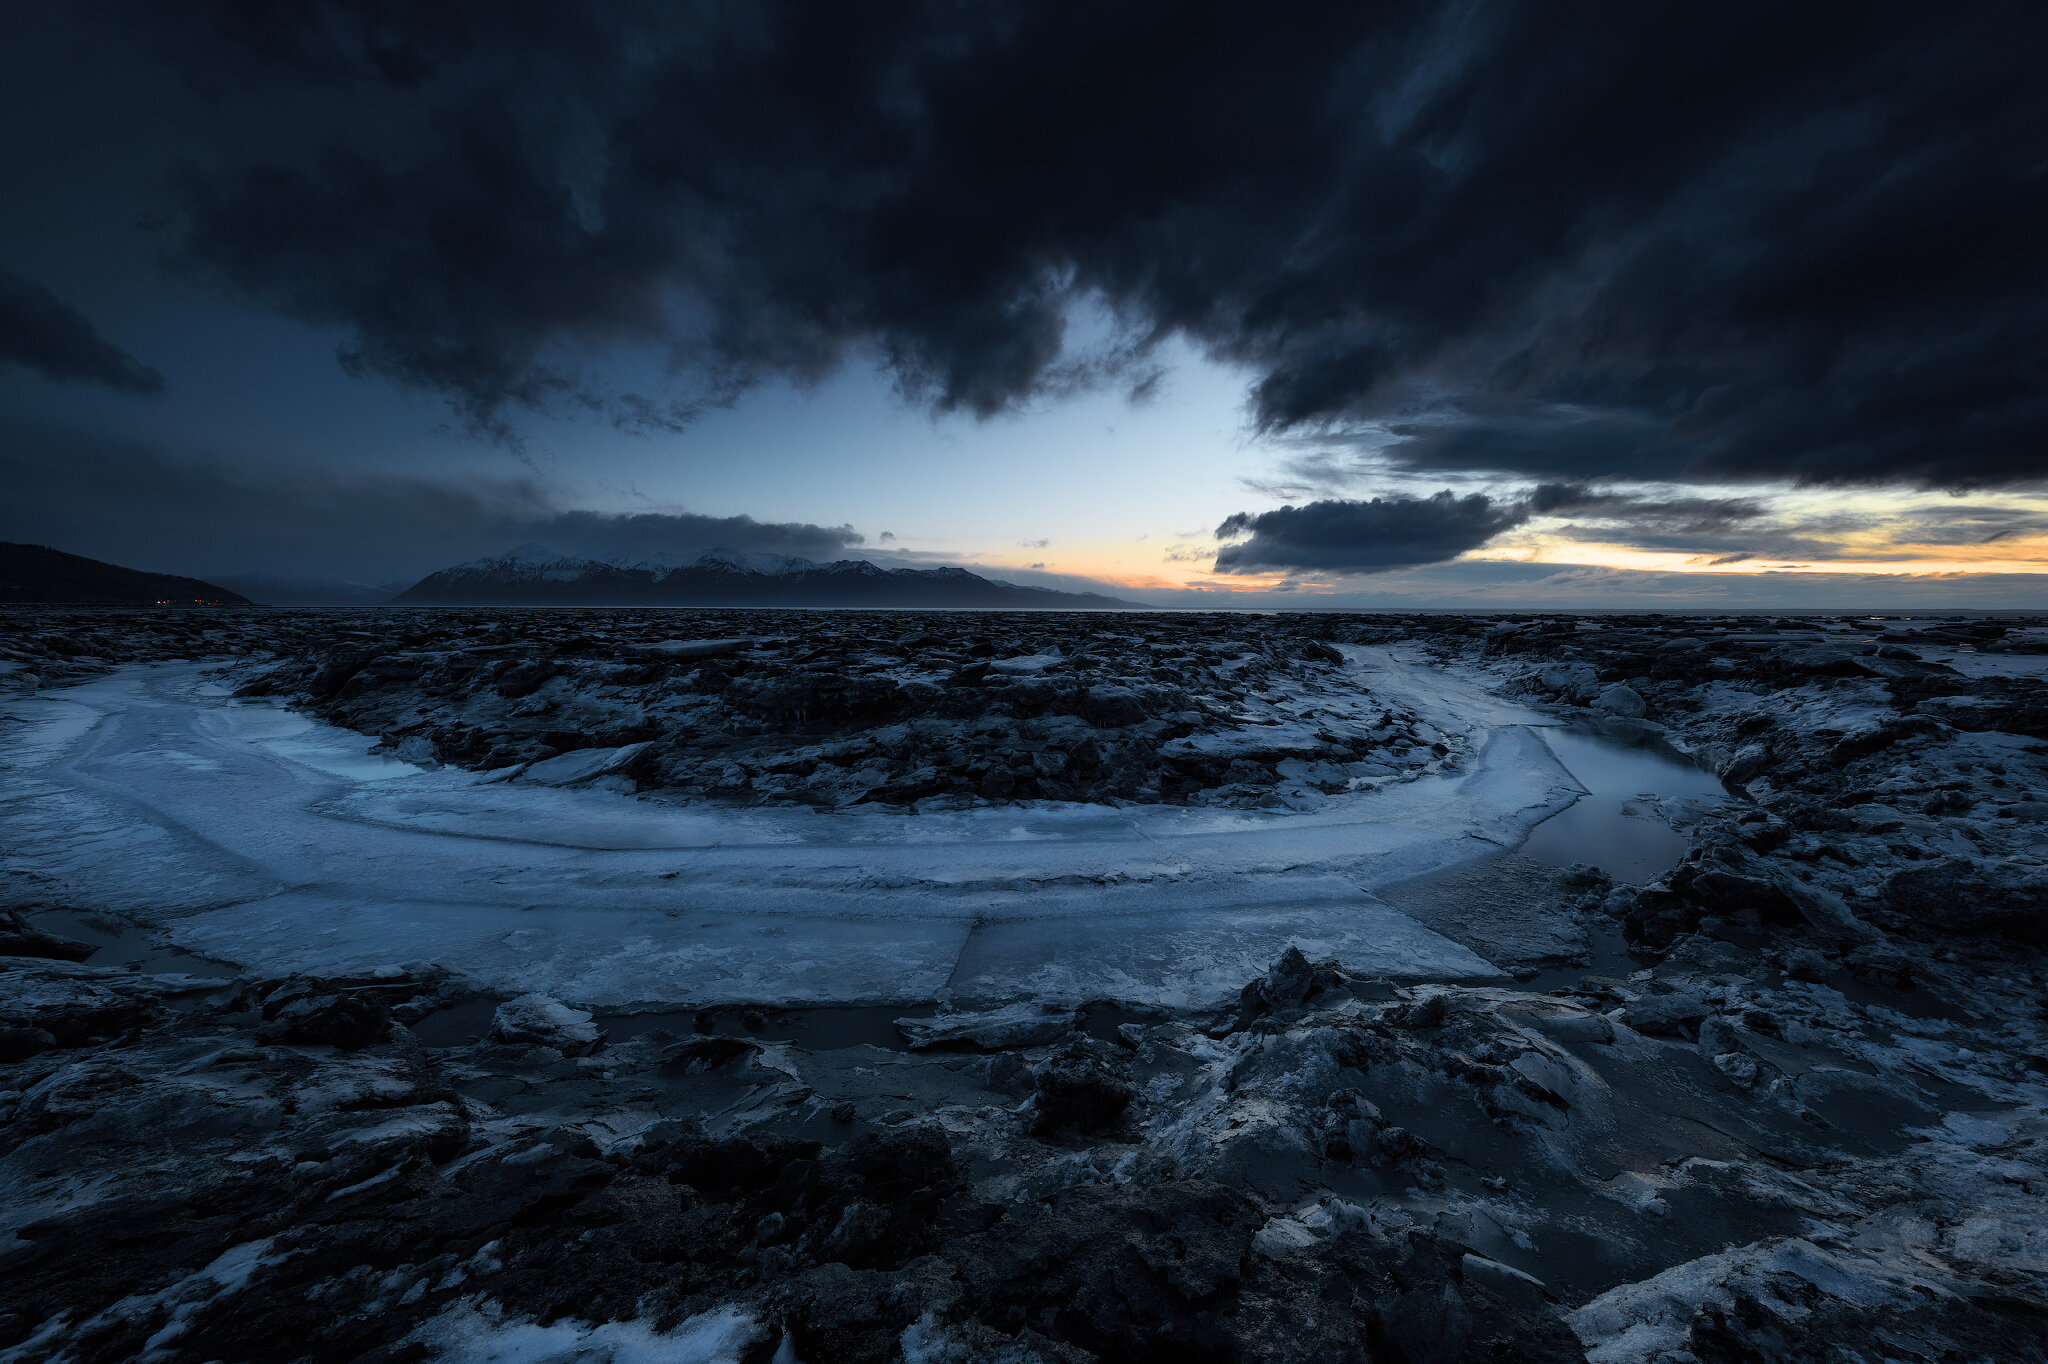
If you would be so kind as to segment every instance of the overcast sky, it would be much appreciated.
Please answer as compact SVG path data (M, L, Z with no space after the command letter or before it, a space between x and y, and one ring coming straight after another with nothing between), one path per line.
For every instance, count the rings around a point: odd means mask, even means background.
M1143 600L1221 604L2047 606L2048 543L2048 9L2031 5L1466 3L1283 6L967 4L193 3L21 6L0 57L0 534L154 570L392 582L532 540L590 556L729 548L971 566L1018 580L1100 583Z

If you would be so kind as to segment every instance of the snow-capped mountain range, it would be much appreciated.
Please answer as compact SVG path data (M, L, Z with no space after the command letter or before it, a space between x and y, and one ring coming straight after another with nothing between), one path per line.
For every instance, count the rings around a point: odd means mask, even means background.
M566 556L538 544L528 544L503 555L475 560L435 572L392 599L399 604L454 604L918 607L1133 608L1145 605L1096 593L1076 593L987 579L956 566L925 569L885 568L865 560L842 560L824 564L801 558L716 548L694 555L644 554L604 560Z

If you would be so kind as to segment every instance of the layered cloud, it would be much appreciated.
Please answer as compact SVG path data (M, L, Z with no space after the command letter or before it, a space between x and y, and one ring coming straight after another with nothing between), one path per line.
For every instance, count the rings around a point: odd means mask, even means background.
M1247 373L1256 425L1370 440L1398 467L1552 479L1759 479L1967 486L2033 482L2048 472L2047 84L2037 79L2048 9L2012 5L1605 6L1526 0L1484 6L1307 4L1241 17L1182 4L556 5L458 0L427 7L333 0L280 10L221 3L211 20L138 9L149 42L205 77L209 95L273 135L198 156L182 176L175 257L235 296L345 331L347 364L447 395L475 426L503 431L522 408L591 408L629 425L673 424L768 377L816 380L855 354L878 359L915 401L985 416L1078 384L1150 382L1154 348L1176 334ZM631 393L603 359L620 344L655 348L673 369L669 381ZM1080 347L1067 322L1082 301L1113 318L1112 334Z
M1325 499L1260 513L1238 513L1226 519L1214 533L1218 541L1249 537L1216 550L1211 571L1224 574L1286 574L1361 575L1444 562L1483 548L1506 533L1541 519L1553 540L1624 543L1649 549L1749 558L1758 552L1828 556L1833 548L1821 540L1786 533L1761 500L1747 497L1669 496L1551 481L1509 496L1443 490L1429 496L1387 494L1363 500Z
M1685 553L1728 564L1759 556L1829 558L1841 553L1840 546L1811 532L1829 528L1810 519L1795 529L1762 498L1681 496L1588 487L1582 484L1544 483L1530 490L1521 504L1532 518L1551 518L1544 532L1552 540L1628 545L1643 550Z

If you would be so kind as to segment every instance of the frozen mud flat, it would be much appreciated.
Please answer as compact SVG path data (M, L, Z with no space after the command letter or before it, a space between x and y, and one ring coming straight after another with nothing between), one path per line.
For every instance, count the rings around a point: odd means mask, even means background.
M421 634L416 614L214 614L27 635L6 740L7 894L30 918L0 927L1 1359L269 1358L2006 1360L2048 1358L2042 911L2044 695L2038 623L1924 620L1327 618L1198 623L1231 656L1298 657L1315 641L1314 682L1435 733L1445 752L1357 785L1250 758L1223 801L1175 788L1089 802L950 791L906 801L690 797L656 771L530 772L595 744L497 766L323 727L186 667L121 670L151 657L330 657L339 628ZM614 1010L775 955L663 963L693 886L746 898L728 922L960 930L940 1008L786 1008L881 995L704 993L705 1008L621 1018ZM254 965L229 986L107 931L118 965L48 935L117 925L92 908L189 934L233 926L206 950ZM630 971L589 951L580 929L637 919L652 990L581 994ZM383 679L376 712L428 727L475 692ZM1232 887L1221 937L1172 939L1170 898ZM916 970L816 940L814 979ZM529 951L490 950L481 920L546 916ZM441 935L486 966L379 948L378 935ZM1043 753L1068 740L1010 725L984 754ZM247 780L266 793L240 816L207 792ZM1183 738L1270 727L1197 712ZM1124 627L1150 642L1191 628L1172 619ZM1332 920L1372 927L1350 942L1311 938ZM547 629L594 637L590 621L561 612ZM961 633L1008 640L1006 624L977 617Z

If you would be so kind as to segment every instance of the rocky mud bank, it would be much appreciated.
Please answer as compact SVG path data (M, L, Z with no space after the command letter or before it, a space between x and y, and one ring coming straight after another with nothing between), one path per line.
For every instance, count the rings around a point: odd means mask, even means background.
M534 996L476 1006L446 974L400 966L353 978L217 982L17 956L0 968L5 1245L0 1250L0 1358L58 1360L630 1358L860 1360L2026 1359L2048 1356L2037 1211L2047 1186L2035 1079L2018 1036L1949 1007L1904 1013L1694 945L1636 979L1587 978L1555 992L1389 985L1289 954L1222 1016L1130 1018L1099 1010L907 1019L896 1044L767 1041L788 1018L747 1010L607 1039L604 1019ZM2015 981L1977 981L1967 999L1984 1014L2025 1010L2038 997ZM436 1021L467 1008L471 1037L437 1036Z

